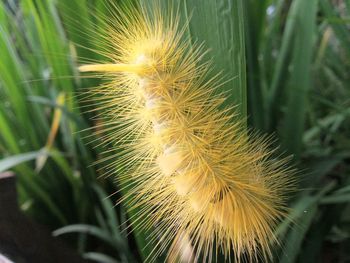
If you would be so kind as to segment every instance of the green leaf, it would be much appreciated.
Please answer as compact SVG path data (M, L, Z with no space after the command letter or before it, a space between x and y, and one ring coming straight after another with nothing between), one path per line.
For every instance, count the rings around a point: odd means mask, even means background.
M304 238L314 219L317 213L320 199L329 192L335 187L336 183L332 181L321 189L315 194L311 196L307 195L303 196L300 196L296 203L292 206L291 213L284 222L281 223L277 229L276 233L280 238L284 236L282 247L282 251L279 260L280 263L293 263L301 252L301 249ZM292 222L296 224L288 232L288 229Z
M295 222L305 214L308 213L309 209L316 204L317 200L317 198L312 196L304 196L300 198L299 198L297 202L291 206L291 211L287 218L287 219L280 223L275 232L276 236L280 238L284 237L287 233L293 223L294 222Z
M267 117L266 128L269 132L275 127L277 119L277 111L280 105L280 97L283 91L284 85L282 85L283 78L287 69L288 65L288 57L293 42L292 41L293 35L296 31L297 19L297 15L303 4L302 0L293 1L289 10L282 38L282 41L277 60L275 63L272 80L268 91L267 98L266 111Z
M296 259L300 252L301 245L305 235L311 224L317 212L317 207L318 206L314 205L310 207L309 206L308 212L304 214L302 218L299 222L299 227L294 228L288 235L283 247L283 250L281 258L279 260L280 263L291 263L295 262Z
M41 151L30 152L22 154L20 154L5 158L5 159L0 160L0 172L3 172L16 166L25 162L31 161L43 156L48 156L49 154L48 152L44 150L39 150Z
M350 185L348 185L344 187L339 189L336 191L335 192L335 193L340 194L350 192Z
M117 245L119 241L116 240L108 233L95 226L83 224L77 224L73 225L70 225L60 228L56 230L51 233L55 236L59 236L64 234L75 233L84 233L95 236L96 237L101 240L106 242L112 246L113 247Z
M311 64L313 55L313 51L316 23L316 17L318 0L313 0L307 1L301 0L297 0L292 3L298 6L295 16L295 24L297 29L293 40L293 50L290 81L288 87L288 98L281 136L282 136L282 144L285 146L289 153L294 154L294 158L295 160L299 159L302 147L302 140L304 129L308 100L308 95L311 85L311 81L310 77L311 71Z
M350 202L350 193L348 194L337 194L326 197L321 200L321 204L335 204L339 203Z
M260 1L250 0L243 1L245 9L245 30L246 42L247 65L248 73L247 71L248 89L248 100L249 122L257 129L263 129L265 124L264 108L266 107L265 102L264 85L262 77L261 79L262 74L261 70L262 70L259 59L259 54L262 43L264 39L262 36L266 26L266 10L268 5L271 4L269 0L262 0Z
M183 8L181 12L187 17L190 17L189 28L190 35L193 41L203 42L206 49L209 49L208 57L213 59L213 65L216 72L222 71L224 76L230 80L222 86L222 90L229 93L229 105L238 105L238 111L243 119L247 118L246 78L245 41L244 28L244 9L242 0L230 0L226 1L218 0L188 0L183 2Z
M94 188L97 194L102 205L103 210L106 216L109 227L109 229L113 234L114 237L122 243L123 239L121 235L118 227L120 224L116 216L115 212L115 208L111 201L106 194L102 189L102 188L97 185L94 185Z
M118 261L111 257L101 253L93 252L83 253L83 258L94 261L101 263L118 263L122 261Z

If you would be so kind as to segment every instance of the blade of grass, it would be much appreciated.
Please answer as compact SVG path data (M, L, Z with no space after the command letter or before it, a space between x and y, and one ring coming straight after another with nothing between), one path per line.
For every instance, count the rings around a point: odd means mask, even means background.
M120 243L119 242L119 241L113 238L113 236L108 234L108 233L95 226L82 224L77 224L73 225L70 225L60 228L56 230L51 233L55 236L59 236L64 234L75 233L86 233L90 235L92 235L103 241L107 242L109 244L113 247Z
M317 212L317 206L313 206L309 207L308 211L303 217L300 223L300 226L297 231L293 230L289 235L287 241L283 250L282 256L279 261L281 263L291 263L295 262L296 259L300 252L300 248L305 235L311 224Z
M0 161L0 172L3 172L9 169L13 168L18 165L29 161L34 160L43 156L48 156L49 152L48 152L44 150L38 150L40 151L31 152L20 154L5 158L1 160Z
M62 112L60 108L56 108L54 111L52 124L45 147L45 149L46 149L50 150L53 146L61 120ZM45 164L47 160L47 156L42 156L36 159L36 170L38 173L42 169ZM62 106L64 105L65 100L65 96L63 92L61 92L58 96L56 100L57 105Z
M270 83L267 96L266 109L266 131L272 131L276 124L277 118L277 111L279 104L279 98L283 90L282 81L288 66L288 57L292 43L292 39L294 34L296 30L297 19L297 15L302 5L303 0L296 0L292 2L292 3L287 16L285 27L283 34L282 41L277 60L274 67L274 71L271 84Z
M245 17L245 26L247 62L247 68L248 72L247 76L248 82L248 114L250 124L257 129L263 130L265 123L264 106L265 98L264 100L263 83L261 77L261 68L259 56L262 41L264 40L263 31L266 26L266 10L271 1L269 0L261 1L249 0L244 2L243 0Z
M310 196L306 195L301 197L297 202L291 215L286 221L282 223L278 229L277 234L282 235L286 233L287 229L292 222L293 221L298 224L288 232L286 237L285 237L280 258L279 259L279 263L293 263L301 252L301 247L306 234L312 223L318 211L318 206L321 198L334 188L336 184L333 180L332 182L322 188L319 192L314 195Z
M350 193L348 194L337 194L323 198L321 201L321 204L330 204L345 203L350 202Z
M242 0L228 0L230 1L212 0L199 1L197 0L189 0L184 2L186 15L188 17L192 16L189 24L189 28L192 40L197 40L204 43L206 48L210 49L209 57L213 59L213 63L216 71L222 71L226 79L232 79L223 85L222 90L229 93L228 105L238 105L237 109L242 119L246 119L247 115L246 74L245 45L244 24L244 9Z
M93 252L86 252L88 253L84 253L83 258L94 261L98 262L109 263L119 263L122 261L118 261L111 257L101 253Z
M316 0L304 1L300 0L294 2L299 4L298 12L295 16L296 25L298 29L295 33L295 37L293 45L293 55L291 67L292 67L290 81L288 88L288 101L281 135L282 139L282 143L289 152L293 154L296 161L300 156L302 145L302 138L304 130L305 114L306 114L308 99L308 93L311 86L311 81L310 77L311 71L311 65L313 54L313 49L316 25L316 17L318 1Z
M123 239L118 229L117 228L120 224L115 214L115 212L114 207L112 203L108 198L107 200L107 196L104 192L98 185L94 185L94 189L99 198L100 201L104 212L106 216L109 227L109 229L113 234L116 239L121 241Z

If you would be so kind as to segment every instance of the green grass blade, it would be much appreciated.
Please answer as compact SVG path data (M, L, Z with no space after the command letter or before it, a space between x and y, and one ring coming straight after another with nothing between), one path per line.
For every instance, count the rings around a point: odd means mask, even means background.
M350 194L350 185L346 185L348 186L343 187L335 192L336 193L338 194L345 193L349 192Z
M112 200L109 200L105 192L97 185L95 185L94 188L95 191L98 196L102 206L104 213L105 213L109 229L113 234L114 237L121 242L123 238L122 237L120 233L118 228L117 228L120 224L116 216L114 206L111 201Z
M264 41L263 32L266 25L266 7L270 4L270 0L258 1L253 0L243 1L245 9L245 27L247 63L248 97L248 119L250 124L255 128L261 130L265 127L265 119L264 110L266 106L263 104L265 103L264 84L261 78L262 74L261 70L262 68L259 59L259 54L262 42Z
M316 17L318 1L316 0L305 1L301 0L294 3L298 3L298 11L295 15L295 22L298 29L295 33L293 44L292 66L290 81L288 87L288 99L282 132L282 143L289 152L293 154L296 160L300 157L307 107L308 99L308 95L311 85L311 78L310 78L313 54L313 50L316 25Z
M88 253L84 253L83 258L93 261L97 262L110 263L119 263L122 261L118 261L111 257L101 253L93 252L86 252Z
M205 47L211 50L207 56L213 59L213 65L216 72L222 72L226 79L232 79L222 86L223 91L228 92L229 98L227 103L230 105L238 105L237 109L241 118L245 119L247 115L246 75L245 45L244 24L244 8L242 0L231 0L227 1L215 0L190 0L184 1L182 13L187 17L191 17L189 25L190 35L193 41L197 40L204 43Z
M335 195L331 195L333 196L326 197L321 200L321 204L333 204L342 203L346 203L350 202L350 194L337 194Z
M105 232L99 228L95 226L82 224L76 224L74 225L70 225L60 228L56 230L51 233L55 236L58 236L71 233L84 233L92 235L98 238L98 239L106 242L112 246L116 246L119 242L113 238L114 237L108 234L110 233Z
M282 256L279 260L280 263L294 263L300 252L301 245L305 235L311 224L313 219L317 212L317 206L314 205L308 209L308 212L304 214L302 219L300 223L300 227L296 228L294 228L288 236L283 251Z
M274 67L274 71L271 83L269 86L268 90L266 106L266 131L272 131L276 124L277 118L277 112L279 104L280 103L279 98L283 91L284 86L282 82L286 72L288 65L288 57L292 44L293 36L296 30L297 20L297 15L301 8L304 0L296 0L292 2L292 3L287 16L285 27L283 34L282 41L277 60Z
M0 173L5 171L25 162L31 161L43 156L47 156L49 152L42 150L38 151L20 154L2 159L1 161L0 159Z
M282 222L277 230L276 234L280 237L286 235L283 242L282 247L282 251L279 260L280 263L291 263L295 262L299 254L303 252L301 248L306 234L312 223L313 222L318 211L318 207L320 199L335 187L335 182L331 182L319 191L319 192L312 196L307 195L301 196L294 206L289 218ZM286 234L286 233L291 222L297 222L292 229Z

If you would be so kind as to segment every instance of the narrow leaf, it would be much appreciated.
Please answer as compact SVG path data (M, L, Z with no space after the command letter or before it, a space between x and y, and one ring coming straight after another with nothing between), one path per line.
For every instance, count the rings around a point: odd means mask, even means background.
M25 162L29 161L34 160L43 156L48 156L48 152L44 150L40 150L38 151L30 152L22 154L15 155L4 159L2 160L0 160L0 172L3 172L16 166Z

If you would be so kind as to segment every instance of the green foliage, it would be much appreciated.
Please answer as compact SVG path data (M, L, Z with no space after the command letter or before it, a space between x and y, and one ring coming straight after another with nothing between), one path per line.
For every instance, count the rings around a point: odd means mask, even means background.
M92 225L96 226L107 221L111 225L102 233L115 238L121 234L116 218L126 218L120 207L113 209L111 205L107 209L103 199L107 195L95 190L95 185L99 183L111 194L117 190L109 180L98 180L99 167L91 165L97 160L99 153L93 144L88 144L93 138L86 139L86 136L93 136L91 130L84 130L90 126L88 116L81 114L81 108L86 106L79 102L77 95L82 86L94 86L95 82L80 79L77 69L77 55L94 58L94 54L78 45L93 47L93 39L88 39L82 32L96 25L90 4L93 5L92 1L82 1L24 0L17 3L13 1L1 1L0 6L0 101L0 157L0 170L13 169L18 177L18 189L21 209L39 222L46 225L53 230L72 224ZM81 231L67 240L81 252L99 250L100 254L107 253L117 259L128 258L129 245L133 243L132 236L128 241L116 242L113 247L98 245L97 240L87 236L86 232ZM59 120L59 128L53 144L48 146L48 139L53 133L56 109L63 113ZM62 93L65 98L63 105L58 104L57 99ZM104 6L99 4L94 11L103 12ZM98 258L98 254L91 252L87 257Z
M335 261L348 261L350 256L345 247L350 245L350 181L348 177L350 169L350 85L350 1L314 0L206 0L181 1L179 11L182 18L189 23L188 35L210 48L216 66L229 81L223 87L232 97L231 103L238 103L243 117L247 106L248 125L258 130L275 134L282 153L292 154L300 176L299 190L292 199L289 219L280 224L276 234L281 238L281 248L276 248L276 262L318 262L326 255ZM108 8L104 1L94 0L8 0L0 2L0 156L0 170L13 169L18 177L18 189L21 207L25 213L63 237L85 257L100 262L134 262L146 257L148 252L141 247L149 241L141 234L128 236L130 224L121 225L128 217L121 206L112 207L118 196L105 197L119 189L108 179L98 179L101 174L98 165L92 165L99 157L98 141L88 144L93 133L88 128L92 121L83 108L89 106L78 100L76 95L82 88L97 85L97 80L81 79L77 71L78 57L86 60L99 59L90 49L98 48L98 42L92 33L101 25L93 14L108 15ZM52 145L48 144L57 109L62 112L58 132ZM59 94L66 96L63 104L58 103Z
M344 238L349 234L349 197L347 191L348 184L350 143L349 134L350 121L349 114L350 97L349 76L349 45L350 35L348 30L350 11L349 1L341 1L337 4L329 0L312 1L295 0L291 1L277 0L256 1L250 0L245 2L248 81L248 108L250 125L268 132L274 132L277 136L278 142L282 144L281 152L294 155L294 161L299 169L299 190L293 198L290 219L281 223L278 233L282 240L281 250L277 253L280 262L318 262L326 256L337 262L349 261L349 253L341 249L349 244L349 239Z
M212 60L215 74L220 71L225 81L221 89L228 94L228 101L229 105L236 105L241 118L246 118L247 112L246 105L247 101L246 94L246 71L245 50L244 27L243 0L218 1L206 0L199 5L197 0L191 0L181 3L180 12L181 16L184 16L189 24L188 33L192 40L200 43L204 43L205 48L209 49L208 56Z

